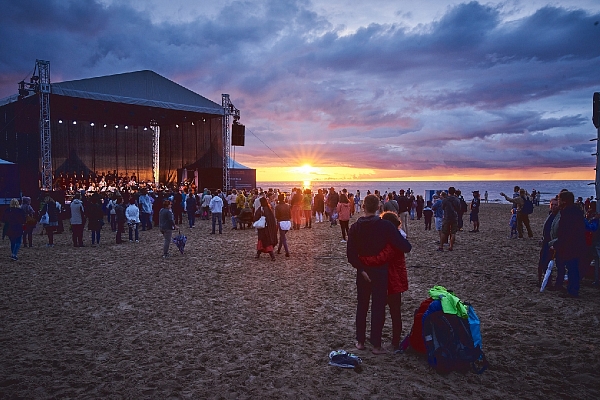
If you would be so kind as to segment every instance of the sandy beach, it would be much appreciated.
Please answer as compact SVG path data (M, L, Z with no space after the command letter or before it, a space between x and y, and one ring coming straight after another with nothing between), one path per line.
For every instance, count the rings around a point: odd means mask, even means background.
M354 349L355 271L347 262L339 228L325 223L289 233L290 259L278 254L274 263L265 255L255 261L256 234L253 229L232 231L229 219L222 235L210 235L209 221L198 221L196 229L180 228L189 237L183 256L172 246L170 258L161 259L162 237L157 229L139 233L141 242L116 245L108 224L103 227L101 246L90 247L89 231L85 231L85 248L72 248L68 224L65 233L55 236L55 248L46 248L47 236L34 236L34 248L21 248L18 262L11 262L8 238L0 243L0 398L48 399L53 398L189 398L258 399L301 398L362 399L371 398L476 399L499 398L566 398L589 399L600 397L600 292L584 278L579 299L563 299L555 292L540 292L537 283L538 244L547 207L537 208L531 217L535 240L509 238L510 205L481 204L481 233L468 233L468 214L464 217L466 232L459 232L454 252L436 252L437 231L425 231L423 221L409 221L408 235L414 250L407 256L410 289L403 296L404 335L411 330L413 312L433 285L443 285L473 305L481 320L484 351L491 366L483 375L452 373L444 377L429 368L425 359L414 353L378 356ZM361 372L328 366L328 352L340 349L356 352L363 360ZM387 318L383 340L389 344L392 324Z

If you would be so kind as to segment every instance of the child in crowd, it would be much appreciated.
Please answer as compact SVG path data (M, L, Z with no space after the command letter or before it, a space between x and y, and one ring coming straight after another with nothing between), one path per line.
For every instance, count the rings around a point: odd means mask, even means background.
M431 201L427 201L426 207L422 210L423 214L425 223L425 230L431 230L432 219L433 215L433 210L431 209L432 203Z
M511 209L511 218L509 224L509 225L511 229L510 236L509 238L516 238L518 237L517 224L517 218L516 211L513 207L513 209Z

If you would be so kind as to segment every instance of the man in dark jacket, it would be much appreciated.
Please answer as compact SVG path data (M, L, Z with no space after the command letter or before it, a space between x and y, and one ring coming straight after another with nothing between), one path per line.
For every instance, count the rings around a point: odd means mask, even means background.
M373 354L382 354L386 352L382 349L381 337L385 319L385 309L387 296L388 274L388 262L378 266L367 267L361 262L360 257L379 255L388 244L405 253L411 252L411 244L399 234L397 229L391 222L381 219L376 213L379 207L379 198L374 195L367 195L364 200L365 216L361 217L351 226L348 234L347 251L348 262L357 270L356 280L357 290L356 335L356 347L360 350L365 349L366 329L366 318L369 307L369 302L372 296L371 323L371 332L370 341L373 347Z
M580 258L586 253L585 228L585 224L583 212L579 206L575 205L573 192L564 191L559 193L559 202L560 216L556 233L556 239L551 242L551 250L556 250L556 257L557 269L559 272L556 283L556 287L562 286L562 280L565 274L560 274L563 265L568 272L568 283L566 297L578 297L580 276L579 271L579 266Z
M337 225L337 220L334 216L337 205L339 201L339 195L333 187L330 187L326 202L326 211L329 216L331 226Z

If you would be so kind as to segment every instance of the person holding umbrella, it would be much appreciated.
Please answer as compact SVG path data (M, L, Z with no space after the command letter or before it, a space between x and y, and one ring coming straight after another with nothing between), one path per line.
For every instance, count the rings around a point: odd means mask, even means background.
M178 228L175 224L174 217L172 210L172 202L166 199L163 203L163 207L159 213L159 227L160 231L163 236L164 240L163 247L163 258L167 258L168 256L169 247L171 242L173 230Z

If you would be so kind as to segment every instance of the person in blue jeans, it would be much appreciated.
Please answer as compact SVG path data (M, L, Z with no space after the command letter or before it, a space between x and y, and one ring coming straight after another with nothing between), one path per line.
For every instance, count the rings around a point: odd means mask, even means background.
M574 193L567 191L561 191L558 196L558 201L560 212L553 220L551 230L556 234L551 233L554 238L549 242L551 250L557 251L555 257L557 269L557 278L554 287L549 288L549 290L561 290L563 287L565 268L568 273L568 279L567 292L561 296L575 298L579 296L580 278L579 269L580 257L586 254L585 223L583 212L580 207L574 204Z
M135 230L135 241L139 243L139 233L138 229L140 221L139 217L140 213L139 209L135 203L135 199L132 197L129 201L129 205L125 211L125 216L129 229L129 242L133 241L134 237L133 238L133 233Z
M212 217L212 230L211 234L215 234L216 224L218 221L219 234L222 234L222 212L224 205L223 200L221 196L221 190L218 189L215 196L212 197L209 203L209 209L211 213ZM209 191L206 192L210 195L212 193Z
M195 224L195 214L197 210L197 206L196 199L193 193L190 192L189 196L187 196L186 201L186 210L189 224L189 228L193 228Z
M377 256L388 245L407 254L411 249L411 245L405 238L398 234L396 227L389 221L382 219L376 214L379 208L379 198L374 195L367 195L364 199L363 204L365 215L357 220L350 228L348 235L347 254L348 261L357 271L356 275L357 295L356 328L356 349L361 350L365 349L366 331L366 319L371 299L371 332L370 341L373 347L372 352L376 354L386 354L382 346L382 331L385 320L385 311L387 300L388 278L388 262L373 266L365 266L359 257Z

